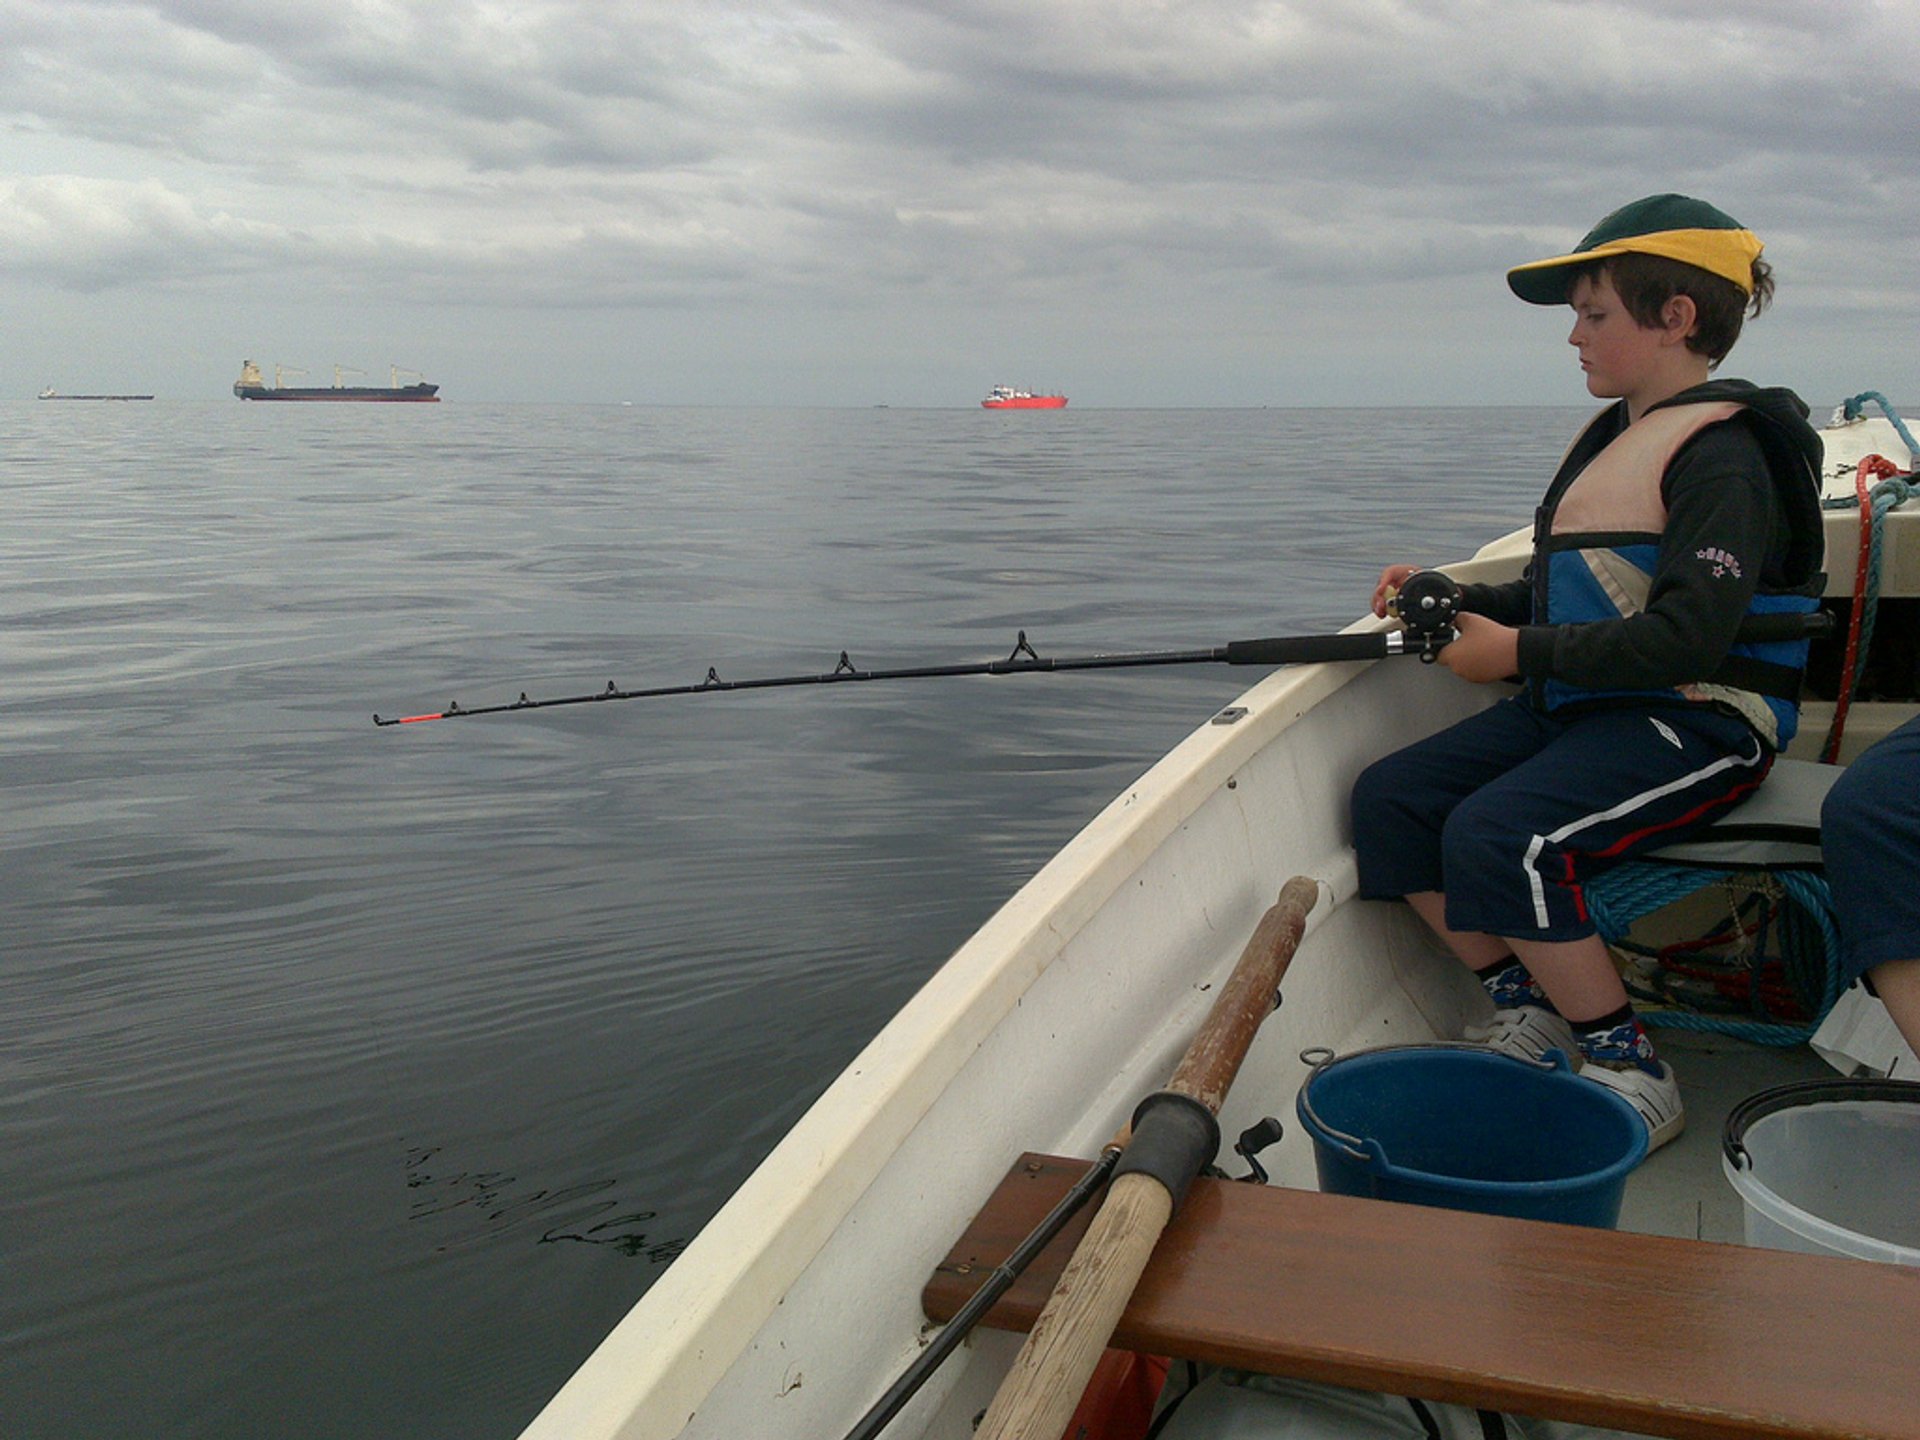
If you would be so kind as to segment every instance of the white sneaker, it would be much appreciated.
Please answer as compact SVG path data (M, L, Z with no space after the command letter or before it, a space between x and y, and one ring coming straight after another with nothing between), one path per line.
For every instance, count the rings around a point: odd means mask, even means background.
M1556 1012L1536 1006L1526 1006L1496 1009L1487 1024L1465 1026L1462 1037L1471 1043L1485 1046L1499 1052L1531 1060L1543 1059L1547 1051L1557 1049L1565 1054L1575 1069L1581 1065L1581 1055L1568 1022Z
M1684 1109L1676 1079L1670 1066L1660 1061L1660 1075L1654 1076L1633 1062L1619 1065L1589 1059L1580 1073L1583 1077L1618 1093L1630 1103L1649 1127L1649 1154L1680 1134L1685 1126Z

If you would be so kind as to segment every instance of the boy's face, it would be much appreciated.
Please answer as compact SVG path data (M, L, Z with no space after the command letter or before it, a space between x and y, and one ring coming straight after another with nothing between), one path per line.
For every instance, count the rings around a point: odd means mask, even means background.
M1663 376L1671 358L1671 343L1666 330L1641 326L1621 301L1606 274L1580 276L1569 291L1569 302L1576 318L1568 342L1577 348L1589 392L1597 398L1626 398L1631 403Z

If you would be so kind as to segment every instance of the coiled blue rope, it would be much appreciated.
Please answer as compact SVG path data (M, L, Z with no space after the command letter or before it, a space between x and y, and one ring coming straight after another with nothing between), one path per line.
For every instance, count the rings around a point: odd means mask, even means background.
M1796 993L1810 1000L1814 1015L1805 1023L1702 1013L1682 1008L1639 1007L1651 1024L1668 1028L1730 1035L1764 1045L1788 1047L1808 1041L1841 995L1839 945L1827 883L1822 876L1805 870L1783 869L1769 872L1818 933L1818 946L1811 944L1803 926L1782 925L1780 951ZM1588 910L1604 938L1619 939L1637 919L1712 884L1732 879L1741 871L1636 861L1616 866L1584 887Z

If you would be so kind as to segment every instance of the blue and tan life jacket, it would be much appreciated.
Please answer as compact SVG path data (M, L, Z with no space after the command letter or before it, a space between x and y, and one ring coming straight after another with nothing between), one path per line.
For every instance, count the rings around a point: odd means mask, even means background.
M1652 409L1622 431L1568 481L1551 489L1536 518L1533 569L1534 623L1555 625L1624 618L1645 609L1667 519L1661 481L1678 451L1701 430L1730 420L1747 407L1730 400L1711 400ZM1536 687L1536 698L1546 709L1631 698L1653 698L1717 704L1741 714L1772 749L1784 748L1797 729L1799 683L1807 660L1807 640L1736 643L1714 673L1669 689L1595 689L1550 679ZM1795 553L1788 568L1796 583L1791 589L1756 588L1747 614L1805 613L1817 607L1819 554L1807 561L1808 544L1819 545L1819 514L1810 476L1791 473L1805 464L1764 443L1785 523L1792 525ZM1590 434L1614 412L1610 408L1595 419L1569 449L1569 457L1581 452ZM1733 557L1702 556L1703 561L1737 563Z

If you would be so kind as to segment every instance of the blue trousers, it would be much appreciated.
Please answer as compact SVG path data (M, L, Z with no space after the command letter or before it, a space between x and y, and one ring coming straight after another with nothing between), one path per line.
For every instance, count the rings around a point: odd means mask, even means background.
M1595 933L1582 892L1587 878L1635 853L1672 842L1716 819L1759 786L1773 759L1744 721L1701 704L1609 709L1563 718L1537 710L1523 697L1513 697L1374 763L1359 779L1352 794L1352 821L1362 899L1388 899L1429 891L1445 892L1448 927L1524 940L1571 941Z
M1843 980L1849 981L1882 962L1920 958L1920 720L1910 720L1855 759L1829 792L1822 809L1822 847L1842 950Z

